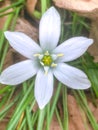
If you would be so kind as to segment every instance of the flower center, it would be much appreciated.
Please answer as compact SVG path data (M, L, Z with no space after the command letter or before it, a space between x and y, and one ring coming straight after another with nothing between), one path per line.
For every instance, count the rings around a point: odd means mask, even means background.
M56 54L49 54L49 52L47 51L43 54L39 54L41 53L34 54L34 57L38 57L39 60L41 65L42 65L45 71L45 75L46 73L47 75L49 68L54 67L58 66L57 65L55 62L55 61L58 57L62 57L64 55L62 53Z
M45 65L43 66L50 66L52 64L53 60L51 56L49 55L44 55L42 59L41 58L41 62Z

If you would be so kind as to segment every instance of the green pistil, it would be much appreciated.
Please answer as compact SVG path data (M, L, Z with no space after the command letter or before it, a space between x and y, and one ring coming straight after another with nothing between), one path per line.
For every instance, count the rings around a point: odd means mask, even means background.
M41 58L41 62L45 65L43 66L50 66L52 64L53 60L51 56L49 55L44 55L42 59Z

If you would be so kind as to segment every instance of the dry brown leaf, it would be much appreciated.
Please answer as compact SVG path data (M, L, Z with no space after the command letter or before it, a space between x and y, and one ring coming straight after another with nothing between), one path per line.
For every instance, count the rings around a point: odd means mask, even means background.
M14 50L13 48L9 47L9 49L6 56L3 68L4 69L13 64L23 60L26 59L26 58L21 55Z
M11 107L5 118L4 117L1 121L0 119L0 130L6 130L7 125L9 121L10 120L13 113L13 110L15 110L15 106L14 106L12 107ZM1 108L0 111L2 111ZM2 107L2 109L3 109L3 108Z
M64 8L69 10L77 12L88 17L93 17L95 20L95 16L98 17L97 12L98 14L98 0L53 0L56 6L61 7L59 8Z
M23 18L19 18L17 21L15 29L15 31L19 31L24 33L28 35L30 37L37 42L38 40L38 29L32 25L26 20Z
M56 117L56 115L54 115L52 121L51 120L50 130L61 130L60 126Z
M89 107L93 114L95 118L97 123L98 123L98 107L96 107L90 100L88 103ZM96 101L97 105L98 103L98 98Z
M95 118L98 124L98 109L97 107L93 113Z
M29 14L32 15L33 12L37 3L37 0L27 0L26 6Z
M0 130L6 130L7 122L8 124L8 119L4 119L6 120L0 121Z
M70 95L68 95L68 105L69 119L69 130L86 130L85 126L85 122L86 118L80 109L79 106L76 101L74 97Z

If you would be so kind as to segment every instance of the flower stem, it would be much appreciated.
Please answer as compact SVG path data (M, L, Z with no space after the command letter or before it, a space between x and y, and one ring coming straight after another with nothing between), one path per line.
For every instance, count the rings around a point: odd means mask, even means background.
M43 125L45 113L45 109L41 109L43 110L39 110L39 116L38 121L37 130L42 130L43 129Z

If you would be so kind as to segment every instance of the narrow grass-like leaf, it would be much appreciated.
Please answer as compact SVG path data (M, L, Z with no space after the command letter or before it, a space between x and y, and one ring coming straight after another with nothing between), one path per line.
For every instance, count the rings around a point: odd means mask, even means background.
M60 83L59 82L56 90L56 92L53 99L53 103L51 107L50 116L49 118L50 122L51 122L54 111L57 103L60 92L62 84Z
M80 105L83 109L84 110L94 130L97 130L98 129L98 126L97 123L87 103L87 101L86 98L83 96L84 95L82 91L78 91L78 94L74 90L73 92L79 104L80 104ZM80 95L80 98L79 98ZM80 94L78 95L78 94Z
M63 126L64 130L68 130L68 114L67 101L67 87L65 85L63 88L63 96L62 94L63 98L63 111L64 113L63 118L64 116L63 121Z
M42 14L45 13L45 12L47 8L47 0L41 0L41 12Z
M10 6L0 9L0 13L4 12L9 9L14 7L21 6L19 5L23 4L24 0L19 0L19 1L15 3L10 5Z
M63 127L61 118L60 117L59 113L57 109L57 107L55 110L58 121L61 128L61 130L65 130Z
M33 12L33 16L37 18L38 19L42 18L41 17L41 13L39 11L35 10Z
M25 94L21 101L18 105L15 111L15 112L12 117L7 127L7 130L11 130L12 129L16 127L14 126L16 126L19 119L21 115L21 114L25 109L27 105L28 105L32 98L32 95L30 95L30 92L32 92L32 87L33 89L34 81L28 88L28 89Z
M11 86L6 86L2 88L0 88L0 95L2 95L2 94L7 92L10 91L11 91Z

